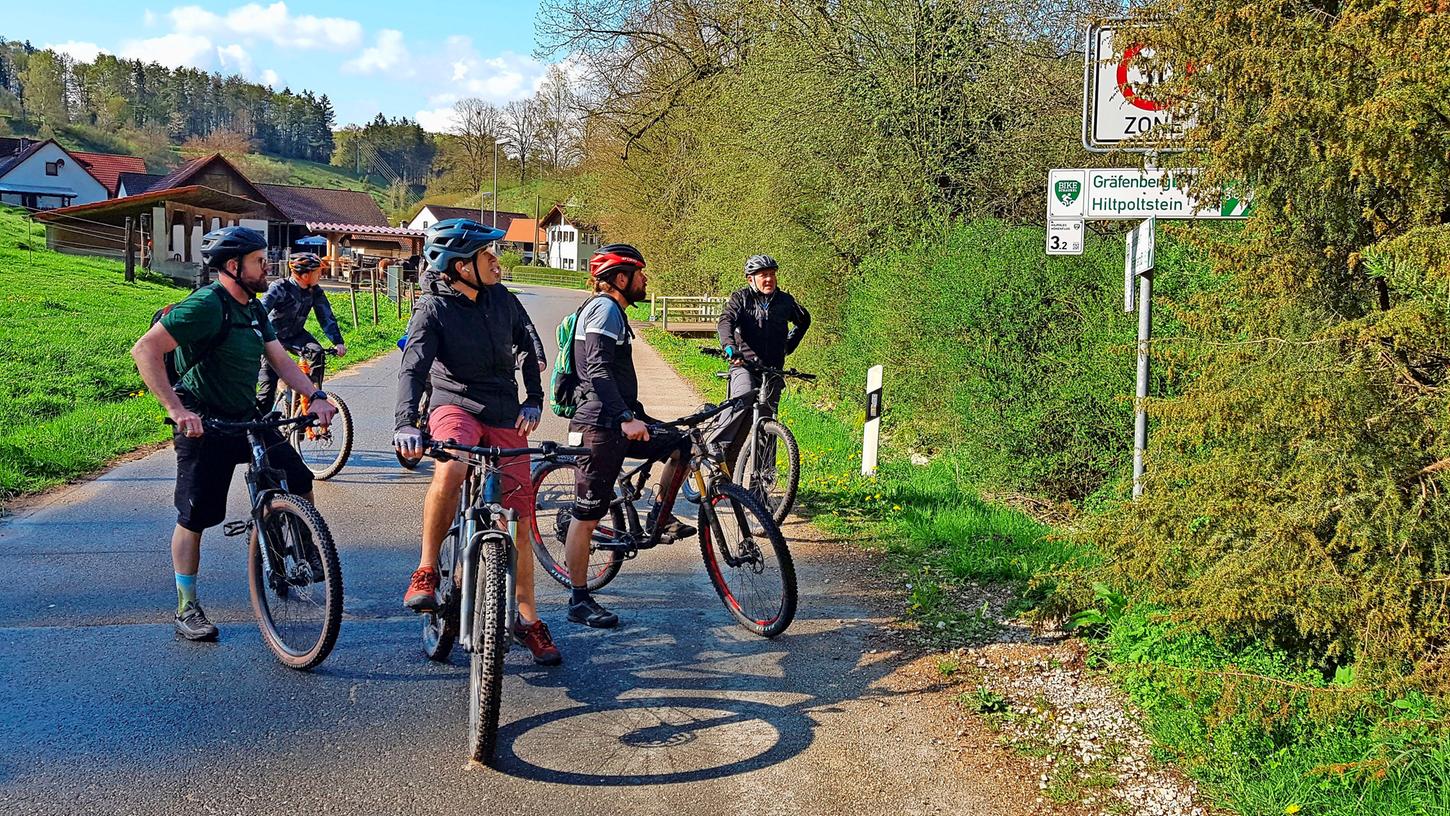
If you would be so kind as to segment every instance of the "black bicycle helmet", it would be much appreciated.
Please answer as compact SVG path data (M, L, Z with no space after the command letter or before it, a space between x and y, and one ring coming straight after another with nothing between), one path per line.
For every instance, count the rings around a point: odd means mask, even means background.
M600 246L592 255L589 261L589 271L592 278L600 279L622 267L627 268L631 273L646 266L642 254L632 245L619 243Z
M745 263L744 268L744 274L748 278L762 271L769 269L773 270L778 269L778 265L775 259L769 255L759 254L750 257Z
M210 267L220 269L227 260L242 257L254 251L267 249L267 238L260 232L250 228L238 226L229 226L207 233L202 239L200 252L205 264Z
M426 229L423 255L430 269L439 274L448 274L453 260L469 260L506 234L503 230L489 227L471 219L457 218L438 222Z

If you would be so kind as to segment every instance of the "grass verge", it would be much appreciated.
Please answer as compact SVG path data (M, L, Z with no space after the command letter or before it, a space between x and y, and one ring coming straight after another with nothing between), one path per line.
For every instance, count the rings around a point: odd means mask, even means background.
M1397 816L1450 815L1450 746L1444 705L1415 693L1397 695L1357 686L1348 667L1331 680L1277 651L1254 644L1224 645L1175 625L1171 612L1133 603L1102 586L1098 606L1085 618L1097 661L1143 713L1159 757L1176 763L1221 805L1244 814L1390 814ZM917 466L899 452L885 451L876 477L859 476L861 408L816 405L809 391L786 392L780 414L796 436L802 452L801 500L817 525L886 551L910 590L904 612L931 645L971 642L983 635L982 618L958 602L963 585L981 582L1011 587L1017 610L1027 610L1052 591L1052 574L1066 564L1089 562L1097 556L1024 515L983 501L948 455ZM713 376L719 362L696 352L700 343L648 327L642 335L711 401L724 398L724 384Z

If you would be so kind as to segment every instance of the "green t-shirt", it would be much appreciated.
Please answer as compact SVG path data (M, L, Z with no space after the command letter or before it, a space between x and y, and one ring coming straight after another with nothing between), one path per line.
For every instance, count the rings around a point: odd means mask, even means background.
M177 370L186 372L178 384L178 390L184 390L201 402L205 412L230 417L249 416L255 411L257 381L265 343L276 339L274 330L256 298L239 305L219 282L202 288L171 309L159 322L178 343ZM217 334L221 332L224 320L230 320L231 328L223 342L192 367L189 356L204 354Z

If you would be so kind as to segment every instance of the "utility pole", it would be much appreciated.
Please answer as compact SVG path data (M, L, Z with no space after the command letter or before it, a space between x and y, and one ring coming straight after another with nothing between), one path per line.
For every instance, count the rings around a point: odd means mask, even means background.
M541 196L536 193L536 200L533 241L533 265L537 266L541 265L539 259L541 242L539 241L540 229L539 221L540 217Z
M497 219L498 170L497 166L499 141L495 138L493 150L493 193L492 197L493 215L493 220L489 226L496 227Z

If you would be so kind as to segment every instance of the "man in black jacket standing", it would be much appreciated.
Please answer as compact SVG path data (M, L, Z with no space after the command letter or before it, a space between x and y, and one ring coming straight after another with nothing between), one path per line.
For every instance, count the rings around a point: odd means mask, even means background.
M424 254L437 276L411 316L400 374L396 405L394 447L403 457L418 459L424 446L417 424L419 400L430 375L433 387L428 425L432 436L462 444L522 448L540 421L543 396L539 367L521 304L501 284L497 259L488 247L504 233L467 219L449 219L433 225L426 233ZM405 606L420 612L436 610L439 575L436 565L440 547L454 516L467 465L457 460L438 462L424 504L421 557L404 597ZM516 561L518 620L514 636L530 649L537 663L554 666L562 659L535 607L532 558L522 557ZM534 499L527 457L511 457L501 461L503 505L518 512L521 548L533 535ZM526 397L520 404L516 371L522 375ZM516 367L515 348L527 355L523 365Z
M782 381L778 378L763 378L737 363L742 359L779 369L784 367L786 356L795 351L810 326L810 313L788 293L778 288L778 263L769 255L754 255L746 261L744 271L749 285L732 294L725 306L718 324L718 339L727 359L733 361L729 382L729 397L734 398L757 388L765 388L773 412L778 410ZM748 415L748 410L730 410L720 417L714 439L726 448L727 462L734 464L744 440L740 427Z

